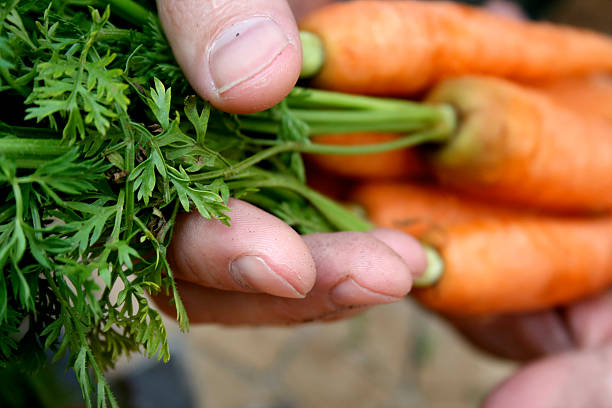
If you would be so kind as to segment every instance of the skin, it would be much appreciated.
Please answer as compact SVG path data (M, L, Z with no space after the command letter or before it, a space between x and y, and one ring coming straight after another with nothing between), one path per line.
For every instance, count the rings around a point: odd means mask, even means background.
M483 404L483 408L498 408L521 407L528 408L585 407L602 408L609 407L612 400L612 316L610 312L612 305L612 290L560 308L519 315L507 315L482 318L448 319L470 342L480 349L497 356L524 361L524 366L490 393Z
M196 214L183 215L179 220L168 255L179 281L179 289L192 323L205 323L265 325L283 325L320 320L330 320L348 317L375 305L399 301L410 292L413 277L422 274L426 266L425 255L419 243L411 237L397 231L375 230L368 233L352 232L301 236L277 218L240 200L230 200L232 224L229 228L216 221L205 220ZM296 83L301 65L301 51L293 9L298 16L328 1L295 1L290 4L283 0L158 0L160 18L176 58L195 90L218 108L232 112L252 112L262 110L279 102ZM258 270L253 274L242 274L233 267L246 255L246 264ZM233 59L231 48L226 46L234 40L246 44ZM274 57L267 59L256 53L253 48L270 50ZM161 308L171 313L167 300L161 297L157 299ZM221 86L228 71L231 75L230 87ZM278 43L282 36L281 46L268 46L265 41ZM243 21L256 21L245 25Z
M283 325L348 318L375 305L399 301L410 291L413 278L424 271L426 263L422 248L414 239L400 232L380 229L365 233L350 232L301 236L277 218L239 200L231 200L231 227L190 214L180 216L169 252L171 263L178 279L179 290L192 322L234 325ZM330 1L322 0L158 0L159 15L176 57L194 89L217 108L236 113L260 111L274 105L286 96L297 80L301 63L301 53L293 10L297 16ZM496 355L528 362L525 366L491 393L483 404L484 408L520 407L525 408L604 408L612 405L612 291L554 311L543 311L526 315L496 316L485 319L449 320L453 325L478 347ZM492 9L517 17L516 13L503 2L494 0ZM234 55L227 45L241 35L243 39ZM160 309L173 313L167 298L158 297ZM245 267L255 273L243 273ZM269 53L256 53L263 48Z

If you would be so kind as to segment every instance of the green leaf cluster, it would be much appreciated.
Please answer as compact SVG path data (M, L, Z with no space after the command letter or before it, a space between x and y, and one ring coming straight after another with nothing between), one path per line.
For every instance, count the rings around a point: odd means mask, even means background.
M187 313L183 307L166 254L178 212L197 211L203 216L229 224L228 198L260 194L248 181L262 176L242 171L252 166L243 162L276 142L275 134L257 138L241 131L240 118L211 109L210 105L189 93L174 96L170 85L187 89L158 26L153 18L141 30L116 27L109 8L85 7L68 1L32 2L16 0L0 4L0 95L9 109L0 115L0 193L6 198L0 207L0 364L32 373L46 363L49 350L55 361L66 355L88 406L117 406L103 373L122 356L136 351L164 361L170 358L164 323L158 311L151 306L149 295L165 293L174 305L179 324L185 331L188 327ZM268 174L302 172L301 163L286 167L287 155L281 152L276 162L267 159L260 169ZM243 182L232 188L231 180ZM164 51L153 57L151 50Z
M252 115L232 115L216 110L195 95L177 66L155 15L142 4L127 0L112 0L112 8L97 0L0 0L0 95L4 107L0 114L0 225L0 366L33 373L47 363L49 354L55 361L65 356L78 381L87 406L118 406L103 374L121 356L136 352L165 361L170 357L164 322L149 297L162 294L171 300L179 326L187 331L189 324L167 255L178 214L195 210L203 217L230 224L229 199L243 198L275 214L302 233L369 228L368 223L305 185L306 174L300 152L344 152L342 147L323 147L310 143L311 134L353 129L356 115L366 128L389 127L390 117L411 131L430 125L440 118L437 111L418 109L407 103L297 89L283 102L270 110Z

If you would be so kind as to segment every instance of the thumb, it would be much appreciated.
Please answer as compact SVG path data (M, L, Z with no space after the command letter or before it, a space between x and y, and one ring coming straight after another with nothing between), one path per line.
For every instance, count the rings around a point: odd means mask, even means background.
M264 110L276 104L288 94L297 81L301 67L301 48L297 26L286 0L158 0L158 11L164 30L178 62L195 91L217 108L234 113L246 113Z

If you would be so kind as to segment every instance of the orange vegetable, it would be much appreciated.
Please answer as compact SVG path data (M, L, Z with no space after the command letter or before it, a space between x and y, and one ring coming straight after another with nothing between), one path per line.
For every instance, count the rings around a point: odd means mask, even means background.
M441 184L480 197L525 206L568 212L598 211L612 208L612 123L604 118L571 110L539 92L496 78L467 77L444 81L429 94L427 100L432 103L448 103L456 109L459 122L453 137L430 156L430 165Z
M531 84L536 89L538 89L546 94L555 101L575 111L585 114L593 114L607 119L612 121L612 75L596 74L587 76L571 77Z
M307 159L315 165L336 175L352 178L365 179L418 177L424 175L425 167L422 160L413 149L402 149L379 153L359 155L307 155ZM367 132L359 133L345 133L321 135L312 137L313 143L337 145L361 145L381 143L394 140L402 136L398 134L381 132Z
M417 235L437 248L444 262L444 270L441 280L430 288L413 290L413 294L422 303L428 307L449 315L481 315L538 310L557 306L606 289L612 282L612 217L572 218L553 217L515 212L460 198L448 192L406 184L384 184L378 183L360 187L354 194L354 199L363 206L376 225L400 229Z
M305 17L300 24L301 29L313 32L321 38L326 51L326 58L322 70L313 83L321 88L357 93L405 96L423 91L442 79L467 74L482 74L521 80L539 80L598 71L612 71L612 39L602 34L579 29L549 24L513 20L472 7L449 2L421 1L352 1L330 5L320 9Z

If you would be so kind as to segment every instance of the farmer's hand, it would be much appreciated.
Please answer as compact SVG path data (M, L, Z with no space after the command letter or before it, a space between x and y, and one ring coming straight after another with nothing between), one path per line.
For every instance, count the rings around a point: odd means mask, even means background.
M591 298L560 309L522 315L512 315L489 318L454 319L450 320L468 339L481 348L494 354L523 361L539 359L526 365L497 388L485 401L483 408L555 408L560 407L583 408L606 408L612 406L612 295L611 291L602 295Z

